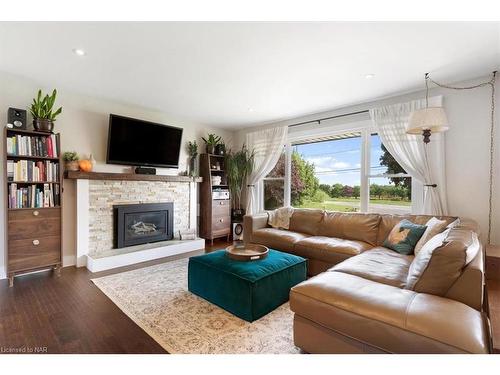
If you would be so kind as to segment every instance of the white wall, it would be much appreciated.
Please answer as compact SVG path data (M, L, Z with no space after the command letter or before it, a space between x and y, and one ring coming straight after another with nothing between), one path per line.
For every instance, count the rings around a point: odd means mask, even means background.
M447 195L450 214L472 218L478 222L482 231L482 241L486 238L488 215L489 148L490 138L491 91L489 87L466 91L459 91L436 88L431 89L431 95L442 95L451 128L445 135ZM373 108L384 105L408 101L414 99L424 97L424 91L407 93L330 111L301 117L262 126L267 127L288 125L305 121ZM492 232L492 242L500 245L500 90L499 77L496 85L497 101L494 170L494 184L495 188L493 198L494 206ZM358 121L367 117L367 115L359 115L349 118L337 119L322 123L321 127L328 126L334 127L349 121ZM235 143L240 145L244 142L246 133L256 129L252 127L238 131L235 137ZM460 82L453 85L466 85L490 80L488 76L465 82ZM291 128L296 131L319 126L314 124Z
M446 169L449 209L451 214L473 218L479 222L483 232L483 241L487 228L488 194L490 91L487 87L470 91L453 91L437 88L433 88L430 95L442 95L451 126L450 131L446 133ZM208 132L215 132L237 147L244 142L245 134L256 127L241 130L236 133L220 129L210 129L178 119L172 119L167 114L121 103L83 96L59 88L58 104L63 105L63 112L56 124L56 131L61 132L63 150L74 150L83 155L93 154L98 163L96 170L120 171L124 168L105 164L108 116L113 113L184 127L184 141L198 139ZM6 111L8 107L24 108L30 103L38 88L47 90L53 87L39 86L36 82L0 72L0 119L7 119ZM74 263L75 249L75 196L74 181L66 180L64 193L65 205L63 213L63 244L64 264L68 265ZM381 105L402 102L423 97L423 91L408 93L321 113L288 120L263 126L287 125L298 122L376 107ZM495 140L495 172L494 215L492 235L493 243L500 244L500 140L500 88L497 82L497 130ZM0 201L0 241L0 278L4 277L5 263L5 201L2 197ZM2 173L0 179L0 196L5 197L5 181ZM322 126L333 126L350 120L346 118L322 124ZM185 170L187 155L183 148L180 170ZM490 77L483 77L476 80L460 83L467 84L486 80ZM0 144L0 154L3 159L3 140ZM177 173L177 170L165 170L161 173ZM4 169L4 160L0 160L1 165Z
M176 126L184 128L183 139L183 145L189 140L198 140L198 144L203 145L200 137L209 132L213 132L223 137L225 141L231 144L233 132L221 129L212 129L178 119L171 118L168 114L122 103L79 95L63 88L58 88L58 98L55 104L63 106L63 112L56 122L55 131L61 133L62 151L76 151L83 156L87 156L92 153L97 162L96 171L112 171L119 172L124 171L124 166L105 165L109 114L113 113ZM7 123L7 107L26 108L30 103L39 88L46 91L50 90L54 87L46 87L30 80L0 72L0 118L3 122L2 127ZM76 217L75 182L71 180L65 180L64 189L63 232L63 265L73 265L75 260L76 234ZM6 202L4 198L5 188L4 174L1 172L0 183L0 210L1 214L0 219L0 278L5 277L5 269L6 265L5 252L6 241L5 234ZM187 160L187 153L184 146L181 153L179 170L171 169L162 169L158 173L167 174L174 174L186 170ZM0 144L1 165L4 169L3 151L4 143L3 138Z

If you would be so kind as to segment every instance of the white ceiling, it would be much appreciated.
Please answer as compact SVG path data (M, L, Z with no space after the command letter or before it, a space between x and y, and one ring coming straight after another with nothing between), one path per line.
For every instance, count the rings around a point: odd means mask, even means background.
M34 79L48 86L69 89L84 94L116 100L155 109L198 123L229 128L238 128L332 109L400 92L417 89L423 87L423 74L428 71L441 80L454 81L486 75L500 66L500 29L497 23L198 23L0 23L0 70ZM75 48L83 48L88 55L79 58L71 51ZM372 80L365 79L366 74L376 74Z

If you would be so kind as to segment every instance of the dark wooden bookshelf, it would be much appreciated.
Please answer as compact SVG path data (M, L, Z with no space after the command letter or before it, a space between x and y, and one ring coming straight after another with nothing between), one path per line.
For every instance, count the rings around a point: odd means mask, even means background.
M6 158L10 160L15 159L37 160L44 161L53 161L58 162L60 158L48 157L37 156L17 155L7 154L6 157Z
M63 176L60 135L46 132L5 128L4 135L4 176L6 184L5 202L7 207L6 214L7 254L7 275L9 279L9 285L13 286L15 276L43 269L54 269L59 276L59 271L62 264L62 216L63 194ZM24 186L48 184L52 186L59 185L59 205L50 207L25 207L21 208L9 207L9 201L10 185L15 183ZM42 161L50 161L58 165L58 181L8 181L7 170L7 161L21 161L19 160ZM46 137L55 135L58 157L50 157L7 154L7 138L15 135L38 137Z
M6 183L10 184L14 183L19 184L60 184L60 182L48 181L9 181Z
M9 211L13 211L30 210L35 210L32 208L8 208ZM59 206L56 206L52 207L46 207L40 209L48 210L59 210L62 208ZM39 209L41 208L37 208Z
M22 135L37 136L45 136L53 134L55 134L56 133L51 133L33 130L27 130L11 128L6 128L6 131L9 133L14 133Z

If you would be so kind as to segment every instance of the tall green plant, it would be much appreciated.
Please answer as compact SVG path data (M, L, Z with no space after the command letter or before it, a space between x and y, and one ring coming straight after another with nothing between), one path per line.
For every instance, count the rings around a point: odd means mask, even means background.
M39 89L36 100L35 97L30 107L30 111L34 119L44 119L52 121L55 121L56 117L62 112L62 107L58 108L55 112L53 109L57 95L57 91L54 89L50 97L47 93L42 99L42 91Z
M196 157L198 154L198 146L196 141L189 141L187 144L187 148L189 156L192 158L196 158Z
M243 188L248 176L252 173L254 166L254 151L249 150L245 145L240 151L235 152L229 151L226 155L225 162L228 184L232 198L232 205L234 209L241 209L241 197Z

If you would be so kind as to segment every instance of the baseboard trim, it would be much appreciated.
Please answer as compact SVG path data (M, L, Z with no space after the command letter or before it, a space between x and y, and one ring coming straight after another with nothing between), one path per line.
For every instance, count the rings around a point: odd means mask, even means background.
M70 255L68 256L63 256L62 263L62 267L76 266L76 256L74 255Z

